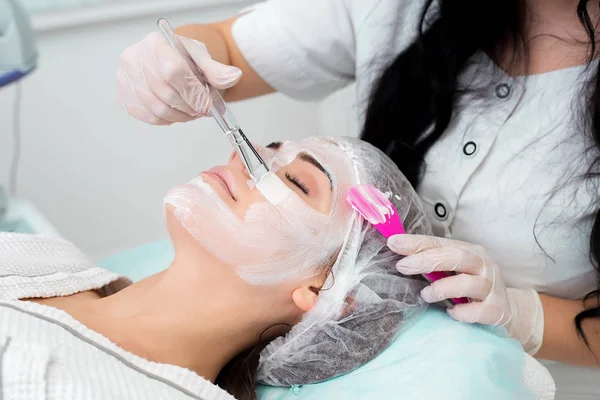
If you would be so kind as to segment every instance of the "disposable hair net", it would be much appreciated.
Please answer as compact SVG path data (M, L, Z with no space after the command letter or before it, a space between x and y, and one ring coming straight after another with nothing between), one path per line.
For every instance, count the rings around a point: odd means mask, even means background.
M310 207L301 197L284 186L290 192L284 200L275 206L266 201L251 204L242 221L200 175L187 184L170 189L164 201L176 207L175 215L190 234L219 258L235 267L239 276L250 284L271 285L295 279L304 279L321 272L344 243L353 211L346 201L346 193L356 181L354 163L342 149L330 141L319 138L310 138L295 142L284 142L277 151L265 148L257 148L272 171L276 172L299 158L310 156L322 166L331 180L331 206L329 212L322 213Z
M356 212L352 211L345 225L345 237L339 254L314 306L288 334L271 342L261 353L257 379L261 383L277 386L317 383L349 372L371 360L384 350L397 335L410 316L426 307L418 294L425 284L424 279L404 276L397 272L394 264L402 257L388 250L385 238L369 224ZM380 151L366 142L349 138L322 138L338 147L352 163L352 177L346 182L337 195L338 200L345 197L349 188L358 184L369 184L388 194L400 215L407 233L422 234L431 234L431 228L419 198L408 181L393 162Z

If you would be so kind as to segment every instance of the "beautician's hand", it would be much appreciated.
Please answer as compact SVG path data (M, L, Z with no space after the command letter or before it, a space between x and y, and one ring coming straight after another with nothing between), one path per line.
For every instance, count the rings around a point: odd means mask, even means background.
M422 290L421 295L425 301L432 303L451 298L468 297L472 302L465 304L459 304L446 311L455 320L470 323L477 323L506 327L510 336L518 340L529 354L535 354L541 345L543 333L543 309L537 293L531 289L517 289L507 288L502 279L498 265L491 259L484 248L468 243L436 237L406 234L392 236L388 241L389 248L398 254L406 256L397 263L397 269L404 275L423 274L435 271L453 271L457 274L434 282Z
M169 125L175 122L184 122L208 115L211 105L211 100L206 89L185 61L167 42L159 32L153 32L140 42L128 48L122 53L120 66L117 72L117 98L128 114L142 121L155 125ZM197 65L204 74L211 85L218 89L229 88L238 82L242 74L240 69L222 64L212 59L205 45L200 42L180 36L183 43Z

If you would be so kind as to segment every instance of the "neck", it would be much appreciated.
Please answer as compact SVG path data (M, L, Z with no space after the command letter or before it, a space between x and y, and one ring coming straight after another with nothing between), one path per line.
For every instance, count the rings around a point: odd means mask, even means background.
M257 343L262 332L283 315L293 310L293 303L283 306L288 310L273 310L273 304L278 301L268 289L244 284L228 265L222 264L211 256L191 257L184 255L176 258L168 270L141 281L113 295L97 301L92 311L91 328L103 334L126 350L153 361L185 367L214 382L221 369L236 355Z
M539 34L543 31L551 31L546 33L553 34L561 38L569 38L578 40L582 31L586 40L587 38L577 14L578 0L525 0L528 26L532 31L533 34ZM593 25L596 26L600 10L598 1L589 1L587 5L587 10Z
M524 0L525 13L526 13L523 27L524 45L528 55L527 60L521 57L520 45L516 44L517 48L502 48L503 54L496 54L497 61L505 72L515 76L542 73L584 64L589 60L590 40L587 32L579 19L577 12L579 0ZM600 18L599 1L590 1L587 5L587 9L592 25L596 26ZM514 43L508 42L509 47Z
M579 0L524 0L529 10L540 10L545 8L550 11L555 10L560 10L569 12L573 13L579 3ZM596 3L593 0L588 2L590 4Z

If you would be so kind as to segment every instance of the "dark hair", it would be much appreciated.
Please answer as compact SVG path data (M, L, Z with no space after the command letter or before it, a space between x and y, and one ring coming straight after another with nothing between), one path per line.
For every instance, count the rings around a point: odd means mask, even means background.
M373 90L365 117L365 122L361 137L387 153L396 163L412 184L417 187L424 168L424 156L429 149L440 137L449 125L458 98L464 89L458 87L458 77L468 64L470 58L477 52L485 52L495 60L506 60L506 55L512 55L513 65L527 59L527 51L523 34L526 8L523 0L507 0L494 2L474 0L427 0L422 11L418 34L413 42L397 56L381 75ZM596 71L593 83L586 94L588 121L583 125L588 127L586 134L592 146L593 161L584 178L590 180L599 178L600 157L597 150L600 145L600 73ZM590 259L598 273L598 289L588 294L583 302L595 298L600 302L600 210L596 212L590 239ZM587 11L588 0L580 0L577 9L577 14L589 37L591 50L588 68L596 52L594 26ZM591 350L582 326L582 320L600 317L600 307L590 307L578 314L574 321L578 334ZM403 124L401 137L392 127L397 126L399 119ZM431 128L425 138L420 137Z
M260 334L259 343L243 351L227 363L217 376L215 383L217 385L239 400L257 400L255 378L259 366L260 354L274 338L264 339L268 331L278 326L284 326L289 329L292 329L290 325L284 323L277 324L266 329ZM317 267L318 271L324 271L324 275L329 275L338 256L342 248L338 248L321 266ZM328 290L331 288L315 287L310 287L310 289L317 294L321 291ZM279 148L281 144L280 142L275 142L266 147ZM332 283L336 280L332 273Z
M270 341L261 341L260 343L244 351L231 360L220 372L215 381L215 383L237 399L242 400L257 400L255 385L255 375L259 365L260 354L264 348L268 345Z

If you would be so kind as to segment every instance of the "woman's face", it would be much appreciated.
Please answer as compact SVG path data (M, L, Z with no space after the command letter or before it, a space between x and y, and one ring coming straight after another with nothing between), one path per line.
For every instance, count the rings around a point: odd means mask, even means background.
M295 160L277 170L276 173L282 181L304 201L311 208L323 214L327 214L331 208L332 198L332 188L333 184L329 174L321 164L321 163L308 153L300 153ZM200 174L205 182L210 185L219 197L231 210L238 217L243 220L252 204L266 201L257 188L252 187L251 179L248 173L236 152L232 152L227 165L214 167ZM267 146L268 151L277 152L282 143L273 143Z
M345 199L354 175L353 163L345 152L335 144L322 138L310 138L295 142L275 143L265 148L256 148L270 168L291 191L284 200L276 205L269 203L254 185L240 159L234 152L227 165L216 167L202 173L187 184L172 188L165 198L169 217L173 216L198 243L218 258L233 266L240 277L250 284L269 285L316 276L342 246L352 211ZM172 237L175 246L178 238Z

